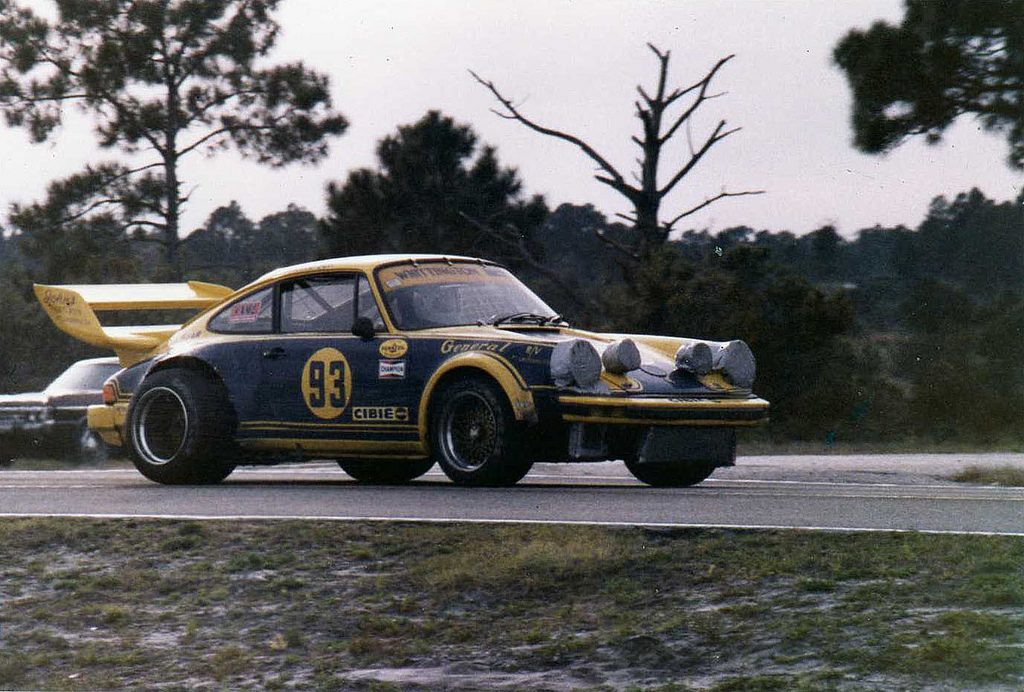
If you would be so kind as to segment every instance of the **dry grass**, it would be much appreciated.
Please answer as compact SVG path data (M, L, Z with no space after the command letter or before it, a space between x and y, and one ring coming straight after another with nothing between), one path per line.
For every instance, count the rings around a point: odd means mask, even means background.
M910 689L931 686L963 689L1024 687L1024 539L888 534L824 534L764 531L606 529L594 527L376 524L313 522L66 521L49 519L0 521L0 689L292 689L552 689Z
M1024 469L1009 466L997 467L985 467L972 465L952 476L952 480L966 483L1012 487L1024 487Z

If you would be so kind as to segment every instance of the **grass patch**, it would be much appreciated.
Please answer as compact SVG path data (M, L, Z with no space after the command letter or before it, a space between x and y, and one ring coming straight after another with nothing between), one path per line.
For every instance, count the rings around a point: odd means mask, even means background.
M1024 540L1018 538L903 534L825 534L765 531L610 529L594 527L375 524L304 522L73 521L24 519L0 522L0 688L84 689L170 687L251 689L326 688L362 689L617 688L629 680L637 689L804 690L856 687L1024 687Z
M1010 437L983 442L967 440L938 440L902 435L898 439L870 441L823 436L820 440L789 440L772 438L767 430L760 428L740 431L737 452L740 456L763 455L832 455L855 454L966 453L991 453L995 452L1018 453L1024 452L1024 441L1017 437Z
M951 477L952 480L965 483L1002 486L1007 487L1024 487L1024 469L1009 466L997 467L985 467L972 465L957 473Z

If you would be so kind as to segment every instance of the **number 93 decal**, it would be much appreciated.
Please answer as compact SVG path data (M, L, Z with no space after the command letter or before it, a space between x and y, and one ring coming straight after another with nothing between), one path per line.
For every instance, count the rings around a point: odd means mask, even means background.
M312 354L303 367L301 388L306 405L315 416L322 419L335 419L343 413L349 402L351 390L351 371L343 354L335 348L323 348Z

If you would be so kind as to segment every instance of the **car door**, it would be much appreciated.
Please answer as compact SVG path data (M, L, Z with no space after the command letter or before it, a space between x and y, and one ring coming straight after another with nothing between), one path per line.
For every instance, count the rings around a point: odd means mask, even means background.
M343 443L415 439L416 428L410 417L410 392L403 384L406 378L405 361L400 358L384 358L380 352L388 334L379 333L372 338L362 338L351 333L356 316L369 316L377 332L382 332L384 325L365 276L357 273L335 273L298 278L282 283L280 290L280 332L266 343L263 357L274 365L262 368L266 381L261 389L272 396L272 421L266 421L265 437L296 440L300 444L340 453L350 449L366 449L367 445Z

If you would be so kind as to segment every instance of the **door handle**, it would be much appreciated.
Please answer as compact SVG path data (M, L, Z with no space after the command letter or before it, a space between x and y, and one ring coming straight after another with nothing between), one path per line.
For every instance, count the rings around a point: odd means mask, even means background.
M285 357L285 350L280 347L273 347L262 352L262 357L269 359L279 359Z

